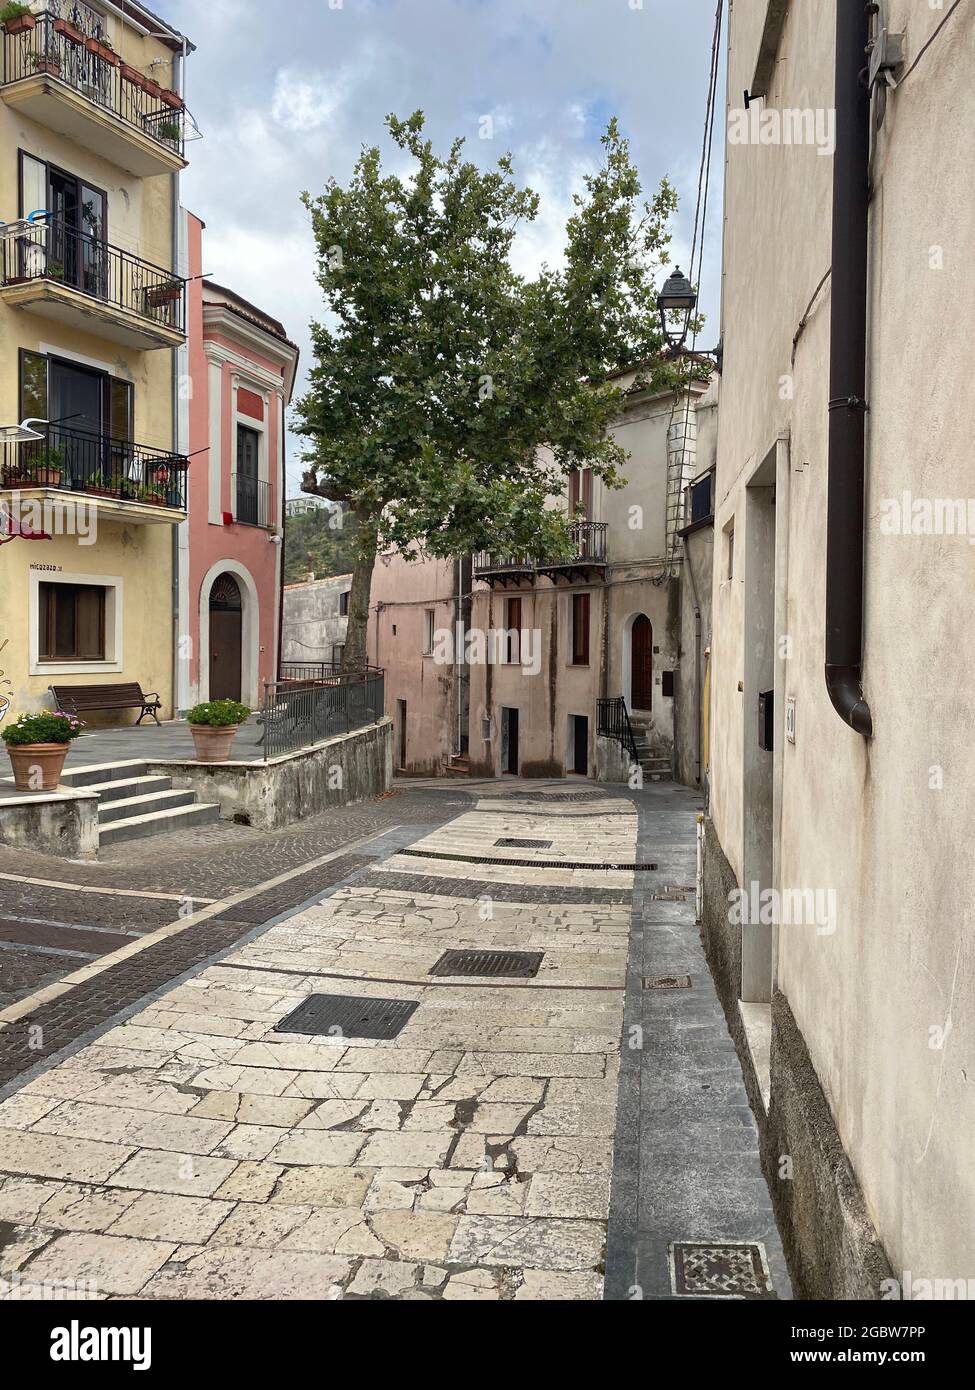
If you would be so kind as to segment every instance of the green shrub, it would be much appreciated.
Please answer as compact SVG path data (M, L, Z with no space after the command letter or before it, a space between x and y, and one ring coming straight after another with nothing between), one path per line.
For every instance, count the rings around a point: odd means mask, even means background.
M45 743L68 743L78 736L84 726L77 716L60 711L45 711L35 714L21 714L14 723L7 726L2 730L2 738L9 745L18 746Z
M0 11L0 23L4 23L28 15L32 12L27 4L16 3L16 0L10 0Z
M189 711L186 717L189 723L214 727L226 727L243 723L252 712L249 707L231 699L225 699L200 703Z

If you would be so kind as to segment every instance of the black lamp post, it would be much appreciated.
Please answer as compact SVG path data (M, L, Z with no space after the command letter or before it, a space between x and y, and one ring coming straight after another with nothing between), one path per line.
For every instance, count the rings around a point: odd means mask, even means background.
M692 316L697 305L698 296L696 290L678 266L665 283L658 297L657 302L664 339L674 357L686 355L686 342ZM698 352L694 355L714 358L719 372L722 364L722 349L720 343L717 349ZM676 318L677 330L671 326Z

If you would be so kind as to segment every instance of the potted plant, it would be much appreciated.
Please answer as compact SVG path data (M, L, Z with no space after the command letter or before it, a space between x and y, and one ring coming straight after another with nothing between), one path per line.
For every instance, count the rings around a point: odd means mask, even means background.
M45 270L45 274L46 278L58 280L63 280L65 272L63 263L56 261L49 261Z
M6 744L14 775L15 787L22 791L56 791L71 740L79 736L83 726L77 716L61 711L44 711L37 714L22 714L14 723L3 727L2 738Z
M169 141L174 143L178 143L181 137L181 129L179 123L171 120L167 120L160 123L157 128L157 138Z
M56 447L47 451L43 460L35 464L32 469L34 480L39 486L52 486L56 487L60 485L64 462L64 448Z
M160 84L150 77L146 76L143 83L146 93L151 97L158 100L161 96L163 90Z
M228 762L231 745L238 728L251 714L250 708L234 700L223 699L204 702L189 710L187 717L193 738L198 762L206 763Z
M84 34L75 25L70 19L59 18L54 21L53 27L55 32L63 35L67 40L76 45L80 46L84 44Z
M150 287L146 291L147 302L150 307L158 308L178 300L183 293L183 281L177 277Z
M145 89L146 78L142 72L123 61L120 65L120 72L122 79L134 86L141 89Z
M182 100L178 94L170 89L161 89L160 98L165 105L175 110L181 110L183 106Z
M164 489L158 484L149 484L138 489L137 494L138 500L152 505L166 505L166 494Z
M36 25L36 19L27 5L11 0L0 8L0 19L6 32L12 35L33 30Z
M59 58L55 51L47 54L41 53L32 54L32 65L36 73L61 77L61 67Z
M101 36L85 39L85 49L109 65L115 67L119 66L121 60L119 56L113 49L107 38Z

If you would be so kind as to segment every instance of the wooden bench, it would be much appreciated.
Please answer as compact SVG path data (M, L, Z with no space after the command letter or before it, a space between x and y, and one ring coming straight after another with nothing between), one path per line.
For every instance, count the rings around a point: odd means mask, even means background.
M115 684L64 687L51 685L50 689L57 708L65 712L80 715L85 712L130 709L140 709L141 713L136 723L140 724L147 715L151 715L158 727L158 711L161 707L161 701L155 692L144 693L139 683L121 683Z

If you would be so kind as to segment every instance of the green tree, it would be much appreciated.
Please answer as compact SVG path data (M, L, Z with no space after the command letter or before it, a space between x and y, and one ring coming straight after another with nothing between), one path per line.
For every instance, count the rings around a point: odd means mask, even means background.
M418 111L405 121L389 115L387 131L413 165L406 178L383 172L379 148L364 148L347 188L332 180L319 197L303 194L317 241L318 274L330 321L312 325L314 363L308 392L297 404L296 429L309 440L303 490L349 504L359 520L344 663L348 670L364 664L372 570L378 549L446 557L483 550L568 556L570 544L565 516L545 505L579 466L618 486L626 454L607 432L623 401L611 374L641 362L644 383L656 387L674 378L677 369L663 361L655 304L655 273L667 261L668 223L677 199L666 179L647 203L615 118L603 138L603 164L586 181L567 226L564 264L529 281L513 270L509 257L519 226L536 218L540 199L514 182L510 155L486 172L464 159L461 139L442 157L424 135L424 116Z

